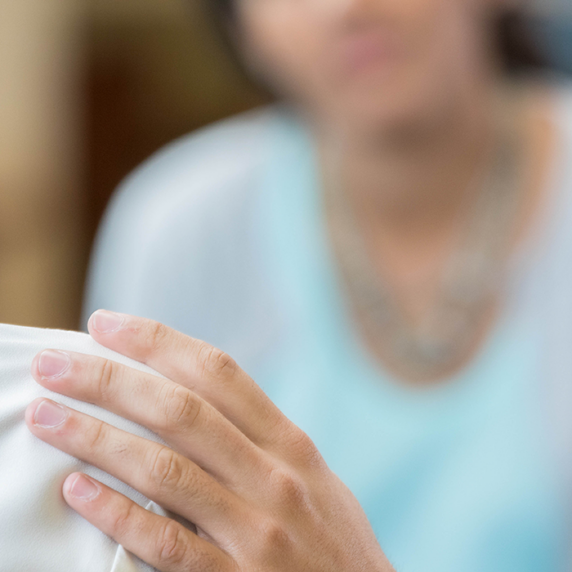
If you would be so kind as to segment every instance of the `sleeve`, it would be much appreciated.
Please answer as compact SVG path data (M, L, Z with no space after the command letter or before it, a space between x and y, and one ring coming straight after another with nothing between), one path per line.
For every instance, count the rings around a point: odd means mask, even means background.
M100 308L127 313L142 314L141 301L141 285L143 278L143 270L147 264L147 243L150 239L151 221L146 222L149 200L144 197L145 189L140 187L142 181L137 179L130 181L116 192L100 226L93 248L86 286L82 322L83 327L87 328L87 320L93 311Z
M84 329L90 313L101 308L158 320L190 335L214 342L224 343L220 332L234 330L237 320L243 320L247 302L253 298L252 275L258 272L259 260L252 257L261 239L251 231L257 224L256 207L260 168L264 163L268 113L242 115L199 133L195 133L171 144L150 159L129 176L116 192L104 217L94 244L86 286L82 321Z
M147 287L150 276L161 263L161 240L169 231L169 221L184 202L192 201L203 184L196 165L205 150L194 134L166 147L133 172L120 186L114 194L101 223L94 244L86 284L82 320L84 330L92 312L100 308L154 318Z

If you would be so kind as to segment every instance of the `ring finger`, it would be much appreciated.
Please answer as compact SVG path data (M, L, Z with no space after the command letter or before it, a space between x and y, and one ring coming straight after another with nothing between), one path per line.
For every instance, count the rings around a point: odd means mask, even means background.
M31 402L26 411L26 422L32 433L44 441L69 454L95 466L116 477L160 505L194 523L223 545L234 540L233 531L239 530L244 509L241 500L221 485L191 461L167 447L116 428L99 420L47 399L41 398Z
M186 572L190 570L206 570L229 571L234 569L231 558L221 550L187 530L180 524L170 519L153 514L112 489L79 473L74 473L66 479L63 489L65 498L69 505L90 522L125 548L158 570L165 572Z

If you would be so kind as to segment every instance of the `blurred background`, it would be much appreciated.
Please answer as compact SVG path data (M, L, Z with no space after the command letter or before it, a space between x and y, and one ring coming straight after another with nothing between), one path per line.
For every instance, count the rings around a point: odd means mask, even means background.
M0 0L0 322L46 327L78 329L84 281L92 240L108 199L122 178L153 152L171 140L211 122L267 102L267 96L247 81L210 28L199 0ZM542 50L558 69L572 71L572 0L540 0L530 4L531 24Z

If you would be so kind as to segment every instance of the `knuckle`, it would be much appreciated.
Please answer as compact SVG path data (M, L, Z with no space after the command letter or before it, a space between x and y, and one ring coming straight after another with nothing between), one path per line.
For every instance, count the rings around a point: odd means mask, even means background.
M271 478L273 494L277 501L286 507L299 509L309 505L309 492L303 480L295 474L285 469L274 469Z
M263 520L257 537L259 542L259 549L261 553L271 555L274 557L277 555L284 555L288 553L293 543L293 540L285 527L277 520L271 518Z
M237 364L230 356L221 350L205 343L203 343L198 353L198 358L203 372L208 376L213 376L217 377L222 376L233 376L237 370Z
M295 458L304 465L311 468L323 468L324 464L324 460L315 444L309 436L302 430L296 427L296 428L292 430L290 437L290 445Z
M136 505L133 503L129 503L125 509L116 516L112 524L112 536L117 539L121 539L134 532L134 528L137 528L135 513Z
M169 331L166 326L158 322L152 322L149 327L150 328L148 338L149 348L152 350L156 350L162 348L168 338Z
M94 422L88 430L84 433L87 446L90 451L94 451L105 450L105 442L108 436L106 424L99 420L94 420Z
M187 544L184 537L182 527L171 519L167 519L164 523L161 524L161 528L156 536L157 538L157 548L158 560L162 563L170 567L184 565L187 558Z
M165 406L166 426L167 430L181 430L181 428L191 429L196 426L202 410L202 401L185 388L180 386L176 386L167 398Z
M112 360L107 359L103 359L100 368L98 375L97 386L98 396L101 401L105 403L109 402L112 398L112 383L117 374L116 365Z
M184 471L180 458L175 452L166 447L161 447L158 451L152 464L149 477L154 485L158 490L174 490L178 489L183 477Z

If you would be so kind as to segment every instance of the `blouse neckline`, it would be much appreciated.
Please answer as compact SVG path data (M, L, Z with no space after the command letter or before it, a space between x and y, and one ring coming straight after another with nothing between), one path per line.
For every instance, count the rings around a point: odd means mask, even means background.
M439 402L458 398L461 394L472 395L486 384L493 367L506 350L533 358L532 350L522 354L523 344L530 343L519 335L519 331L514 322L515 314L510 304L505 304L486 338L467 366L455 374L437 382L414 384L402 381L391 373L365 347L346 303L336 261L329 243L317 168L316 153L311 134L293 110L285 106L279 107L270 151L265 188L270 190L273 214L270 232L278 242L279 256L274 256L275 271L280 277L281 288L288 284L288 292L283 293L298 307L298 316L303 314L309 343L314 345L313 359L320 359L327 368L330 357L336 355L336 365L345 364L349 378L362 378L396 399L425 404L429 401Z

